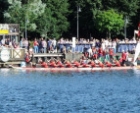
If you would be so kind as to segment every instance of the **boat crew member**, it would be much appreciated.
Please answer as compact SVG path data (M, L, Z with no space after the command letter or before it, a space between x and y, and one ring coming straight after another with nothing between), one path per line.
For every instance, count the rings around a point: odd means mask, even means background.
M89 67L87 60L82 60L81 62L81 66L84 67Z
M121 57L121 64L123 67L126 61L127 55L125 51L123 49Z
M107 67L112 67L112 64L108 61L105 62L105 63Z
M41 64L41 67L46 68L48 68L48 64L44 61L41 59L39 59L39 63Z
M96 65L94 61L93 60L89 62L91 63L89 63L91 67L96 67Z
M65 64L66 67L71 68L72 66L73 65L69 62L71 61L66 61Z
M104 66L104 65L101 61L97 61L100 63L98 63L99 67L103 68Z
M64 67L64 66L61 61L58 60L56 63L57 66L60 67Z
M98 50L98 57L102 57L103 55L103 50L101 46Z
M114 52L112 48L110 48L109 51L109 56L110 60L112 60L114 55Z
M49 64L50 67L57 67L57 66L54 60L51 60Z
M76 67L80 67L80 63L78 61L74 61L74 66Z
M119 61L117 60L115 60L114 63L117 67L120 67L121 65Z

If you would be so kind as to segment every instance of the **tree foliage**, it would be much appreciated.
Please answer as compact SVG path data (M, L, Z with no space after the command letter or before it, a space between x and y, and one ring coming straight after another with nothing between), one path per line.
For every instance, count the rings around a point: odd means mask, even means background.
M46 5L41 2L43 1L39 0L31 0L26 3L28 4L24 4L20 1L22 0L14 0L14 2L11 0L8 1L10 5L9 8L4 14L5 17L7 22L13 23L17 23L21 25L20 26L21 31L24 31L25 27L25 23L27 25L27 29L31 31L34 30L36 30L36 26L37 26L35 22L35 21L38 17L39 16L43 13L44 13L44 12Z
M123 15L119 14L112 9L106 11L102 11L97 15L96 20L96 26L98 30L99 28L99 31L104 32L104 31L109 33L109 34L112 32L118 32L123 28L124 24ZM109 36L110 39L110 34Z
M0 0L0 22L12 23L16 23L20 24L21 31L23 32L25 28L25 22L29 31L37 32L46 37L53 37L57 38L63 35L68 34L65 36L76 36L77 24L77 7L81 7L81 12L79 12L79 31L80 37L85 37L89 38L90 34L97 37L101 34L105 34L106 30L113 32L117 31L118 34L121 28L123 30L122 21L119 20L123 20L126 16L129 18L129 24L128 29L131 29L130 34L131 35L133 35L133 31L135 27L136 29L138 24L140 20L140 12L139 14L140 8L140 0L87 0ZM116 19L112 19L113 17L111 13L111 17L107 19L111 19L110 23L108 21L108 25L103 21L102 20L102 25L105 24L107 28L102 29L98 26L101 24L101 21L98 21L99 17L103 13L107 12L109 13L113 8L113 14ZM118 19L114 14L114 11L117 14L119 15ZM122 22L119 24L121 25L115 25L112 23L116 23ZM100 17L100 20L104 19L102 18ZM111 20L116 21L114 22Z
M3 14L8 8L9 4L8 4L7 0L0 0L0 23L4 23L4 18Z
M42 15L38 17L37 23L38 27L38 31L47 38L48 36L52 38L52 37L55 38L59 38L62 34L63 32L67 31L67 29L69 25L69 23L67 19L67 16L69 12L68 9L69 5L67 0L43 0L43 3L47 4L46 5L45 11Z

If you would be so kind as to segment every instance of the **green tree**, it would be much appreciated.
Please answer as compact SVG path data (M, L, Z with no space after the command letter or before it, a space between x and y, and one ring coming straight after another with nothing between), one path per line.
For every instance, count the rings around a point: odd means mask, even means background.
M69 26L68 19L67 21L67 16L69 13L68 9L69 5L67 0L43 0L43 3L47 4L46 5L45 11L42 15L38 17L37 23L38 27L37 28L38 32L42 33L40 34L42 35L46 37L46 38L48 37L59 38L62 34L63 32L67 31L67 30Z
M102 2L101 2L102 0L76 0L75 1L69 0L71 13L70 12L69 18L70 24L71 22L70 26L71 26L69 31L73 33L70 33L74 35L72 36L76 36L76 32L77 20L77 7L80 6L81 10L81 12L79 12L79 33L80 37L87 37L89 38L91 33L95 30L93 30L94 28L94 20L96 17L96 16L102 7Z
M6 21L7 22L16 23L20 24L20 28L22 32L23 32L25 28L25 23L27 27L27 28L29 31L33 31L35 30L37 26L35 22L35 21L38 17L39 16L43 13L44 13L44 12L46 5L41 2L43 1L39 0L30 0L26 1L26 4L24 4L23 5L22 0L14 0L14 3L13 0L10 0L8 1L10 5L8 9L4 14Z
M123 15L131 17L132 16L136 15L138 8L139 8L140 0L116 0L116 9L119 9L117 10L123 14Z
M111 38L111 34L112 32L116 32L116 33L118 32L123 28L124 24L123 15L119 14L115 11L112 9L111 10L103 11L102 11L99 13L98 14L96 18L96 25L97 29L101 32L106 32L108 34L109 38Z
M7 1L8 0L0 0L0 23L4 23L4 14L3 13L7 10L9 5Z

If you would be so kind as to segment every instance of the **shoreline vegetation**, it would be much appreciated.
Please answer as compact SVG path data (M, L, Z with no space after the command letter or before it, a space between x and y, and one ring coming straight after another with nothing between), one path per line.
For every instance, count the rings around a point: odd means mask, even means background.
M0 7L1 5L0 14L0 23L12 23L19 24L20 26L20 32L21 36L27 38L32 39L35 37L42 37L59 39L61 37L71 39L71 37L83 38L87 39L93 37L98 38L96 39L107 38L116 38L116 37L121 39L124 38L132 38L134 34L134 30L137 30L137 27L139 23L139 20L140 0L133 1L119 0L110 0L107 4L106 1L100 0L93 1L91 0L77 0L73 1L65 0L58 0L60 1L52 0L17 0L11 1L13 0L0 0ZM124 33L124 29L125 27L125 31ZM127 6L127 11L126 9Z

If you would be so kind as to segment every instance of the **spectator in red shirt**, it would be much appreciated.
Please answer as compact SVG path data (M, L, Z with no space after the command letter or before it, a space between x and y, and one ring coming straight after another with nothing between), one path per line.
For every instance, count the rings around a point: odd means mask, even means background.
M33 44L34 49L34 53L38 53L38 45L39 45L35 37Z
M109 50L109 55L110 59L113 59L114 53L113 49L111 47Z

